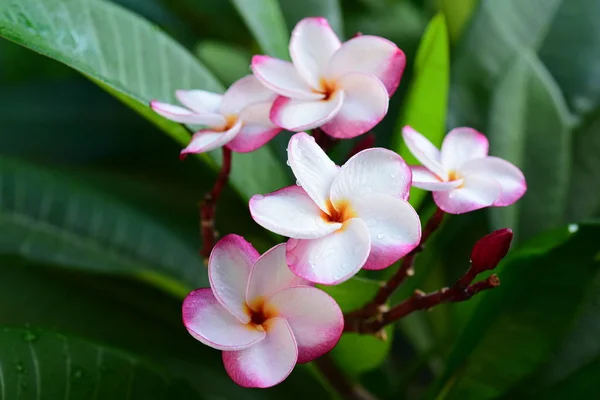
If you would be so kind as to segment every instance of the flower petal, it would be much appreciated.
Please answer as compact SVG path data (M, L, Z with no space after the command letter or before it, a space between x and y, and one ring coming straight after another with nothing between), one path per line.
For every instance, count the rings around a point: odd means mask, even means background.
M313 287L301 286L284 289L273 294L265 303L267 313L273 313L285 319L291 328L298 346L298 363L308 362L327 353L336 345L340 338L344 327L344 318L339 306L333 298L321 290Z
M270 117L273 123L285 129L292 131L299 131L316 128L321 126L332 120L338 113L342 107L344 102L344 93L341 91L336 91L328 100L298 100L285 97L278 97L275 101L271 110Z
M191 153L201 153L209 151L225 145L231 141L240 131L242 127L242 122L238 121L231 129L221 132L210 130L202 130L195 133L192 137L190 142L186 148L181 151L181 156L183 157Z
M223 126L226 122L225 118L218 114L208 113L202 114L198 114L182 107L156 101L151 101L150 105L153 110L160 115L172 121L180 123L204 125L215 127Z
M337 79L350 72L357 72L373 74L384 84L390 97L394 93L398 86L406 64L406 58L403 52L392 42L388 40L377 36L363 35L352 39L342 44L341 48L332 56L327 72L327 77Z
M342 224L328 222L322 216L322 212L308 195L304 189L298 186L290 186L266 195L255 195L250 199L249 206L252 217L258 224L267 229L278 234L289 237L307 239L318 238L329 234L341 228Z
M288 154L288 162L298 182L318 207L324 212L328 212L330 193L332 183L339 173L339 168L327 155L315 141L315 139L304 132L300 132L292 136L288 144L287 152Z
M488 153L489 144L487 138L482 134L471 128L455 128L446 135L443 141L441 149L441 162L446 170L457 170L465 163L471 160L486 157Z
M293 286L304 285L309 285L309 282L297 276L290 271L286 261L286 244L282 243L275 246L263 254L257 261L251 271L246 296L247 303L251 308L258 300L266 298L277 291Z
M316 92L304 81L292 63L267 56L256 55L252 59L252 70L255 76L269 89L283 96L301 100L315 100L322 99L324 95Z
M248 75L233 83L225 93L220 108L221 115L237 115L246 107L259 103L272 103L278 95L267 88L253 75Z
M406 146L415 157L420 162L433 173L437 175L440 179L445 181L448 177L448 173L445 167L441 164L440 157L440 151L426 138L418 132L409 126L405 126L402 131L403 138Z
M375 270L386 268L414 249L420 243L421 233L421 226L419 216L410 204L402 199L383 194L374 194L361 197L358 201L352 203L353 208L359 218L364 221L370 233L371 249L370 254L363 268Z
M370 243L369 232L364 222L356 217L344 222L343 227L337 231L321 238L308 240L289 239L287 243L287 261L292 272L305 279L312 282L329 285L338 284L347 280L357 273L367 260L370 249Z
M240 350L249 347L254 344L265 338L265 333L254 329L250 329L244 324L237 319L218 302L210 288L205 288L192 291L184 300L182 308L183 321L189 333L195 338L204 344L219 350Z
M251 320L247 314L245 296L251 268L259 257L258 253L249 242L239 235L229 234L217 242L211 253L208 264L208 273L211 287L215 296L220 304L243 323L247 323Z
M197 113L219 113L219 108L224 95L202 90L177 90L175 94L177 98L184 106Z
M502 195L494 202L493 206L507 206L512 204L521 198L527 190L527 186L524 175L518 167L500 158L494 157L484 157L486 158L472 160L462 166L460 172L466 175L471 174L483 175L492 178L498 182L502 189Z
M294 65L302 77L314 88L319 88L327 66L332 55L340 48L341 44L336 34L334 33L326 19L322 17L309 17L302 20L298 23L292 32L289 48L291 57Z
M428 169L422 166L411 166L412 174L412 185L415 187L431 191L443 191L453 189L463 184L463 179L458 179L451 181L442 181Z
M261 147L268 142L282 130L272 123L269 118L271 103L266 102L252 105L245 108L241 113L239 118L242 122L242 127L239 133L227 145L232 151L243 153L253 151Z
M246 349L238 351L224 351L222 356L226 371L233 381L242 387L264 388L273 386L283 381L292 371L297 361L298 351L291 329L286 321L282 318L272 318L266 322L267 334L265 339Z
M342 107L332 120L324 124L322 128L328 135L338 138L350 138L355 137L364 133L371 129L380 122L387 113L389 100L387 92L382 83L372 75L360 73L352 73L342 76L338 81L338 85L344 93L344 99Z
M404 199L408 199L411 181L411 170L397 153L383 148L373 148L361 151L349 159L343 166L331 186L331 200L334 206L340 202L352 202L364 195L374 193L380 193Z
M502 191L498 182L493 179L480 175L469 175L464 177L463 185L455 189L447 191L437 191L433 192L433 198L438 207L444 211L451 214L460 214L491 206L499 199Z

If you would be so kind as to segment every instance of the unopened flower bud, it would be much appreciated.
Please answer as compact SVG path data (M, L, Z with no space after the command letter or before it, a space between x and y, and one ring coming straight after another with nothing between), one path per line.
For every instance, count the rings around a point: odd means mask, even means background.
M497 230L485 236L476 242L472 250L471 257L472 264L471 268L478 273L482 272L482 271L494 269L498 264L506 255L510 247L513 236L512 230L504 227L503 229Z

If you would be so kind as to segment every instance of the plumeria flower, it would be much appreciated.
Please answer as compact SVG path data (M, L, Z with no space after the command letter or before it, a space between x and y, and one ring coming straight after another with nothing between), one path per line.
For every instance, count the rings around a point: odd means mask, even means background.
M250 201L250 211L255 221L267 229L290 238L286 246L286 258L292 272L308 281L325 284L337 284L350 278L362 268L376 270L386 268L416 247L420 240L421 232L419 217L407 201L411 180L410 169L399 155L386 149L378 148L363 150L355 155L341 168L335 165L308 134L301 132L292 137L288 146L288 161L299 185L287 187L267 195L254 195Z
M290 272L285 259L285 244L277 245L261 256L250 244L238 235L229 235L222 238L215 246L209 259L208 270L211 288L195 290L185 298L182 309L184 324L191 335L202 343L219 350L223 350L222 356L227 373L238 384L245 387L268 387L278 384L290 374L296 363L305 363L323 355L333 348L341 336L344 324L342 312L336 302L328 295Z
M411 152L424 166L412 166L413 186L434 192L433 197L438 207L447 213L460 214L491 206L509 206L522 197L527 188L523 173L514 165L500 158L488 156L488 140L484 135L471 128L457 128L450 131L445 137L440 151L425 137L407 125L403 130L404 141Z
M193 135L189 144L181 153L182 157L190 153L203 153L225 145L235 152L248 152L256 150L272 139L281 129L273 124L269 118L269 113L276 94L264 87L255 77L250 75L240 79L231 86L224 94L220 94L199 90L176 90L176 97L187 108L155 101L150 102L151 108L160 115L170 120L181 123L203 125L209 129L200 130Z
M266 86L280 95L275 102L270 114L272 121L277 125L292 131L300 131L319 127L328 134L337 138L351 138L364 133L374 127L387 113L389 98L397 88L406 63L405 55L395 44L381 37L364 35L356 37L342 44L325 19L320 17L302 19L292 32L289 48L292 63L266 56L253 56L252 69L256 77Z

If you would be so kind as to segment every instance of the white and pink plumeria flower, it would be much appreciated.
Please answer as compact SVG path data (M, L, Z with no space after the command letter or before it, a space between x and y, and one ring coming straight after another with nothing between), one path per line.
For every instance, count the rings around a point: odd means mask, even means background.
M160 115L170 120L181 123L206 126L207 129L200 130L194 134L188 146L180 152L182 156L192 153L203 153L226 145L233 151L242 153L256 150L271 140L281 129L272 123L269 117L270 110L277 95L265 87L253 76L249 75L235 82L224 94L220 94L199 90L176 90L176 97L186 108L156 101L150 103L151 108Z
M285 244L277 245L261 256L250 244L238 235L227 235L216 244L209 259L208 270L211 288L195 290L186 297L182 307L183 321L190 334L202 343L219 350L223 350L222 356L227 373L238 384L245 387L268 387L278 384L290 374L296 363L308 362L330 351L337 343L342 333L344 324L342 312L336 302L329 295L290 272L285 259Z
M290 238L286 246L286 257L291 270L297 275L311 282L331 285L340 283L350 278L362 268L376 270L386 268L416 247L420 241L421 229L418 215L407 201L411 182L411 171L399 155L387 149L377 148L363 150L352 157L340 169L315 142L313 137L302 132L294 135L288 145L288 162L297 180L298 185L287 187L267 195L256 195L250 199L250 211L255 221L267 229Z
M293 131L300 131L319 127L329 135L338 138L351 138L366 132L375 126L387 114L389 98L397 88L406 63L405 55L395 44L381 37L364 35L356 37L342 44L325 19L320 16L302 19L293 30L289 46L292 63L266 56L253 56L252 69L256 77L266 86L280 95L275 102L270 114L272 121L282 128Z
M460 214L491 206L501 207L510 205L520 199L526 191L527 187L523 173L514 165L500 158L488 156L489 143L484 135L471 128L457 128L450 131L444 139L440 152L428 139L407 125L403 130L403 138L410 151L424 165L412 167L414 186L433 192L434 201L441 210L453 214Z

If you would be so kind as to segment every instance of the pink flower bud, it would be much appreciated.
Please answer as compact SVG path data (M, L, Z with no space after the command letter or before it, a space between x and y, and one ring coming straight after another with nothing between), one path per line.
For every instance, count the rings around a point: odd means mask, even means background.
M508 228L502 228L504 229L497 230L485 236L476 242L472 250L471 257L472 269L478 273L482 272L482 271L494 269L498 264L506 255L510 247L513 236L512 230Z

